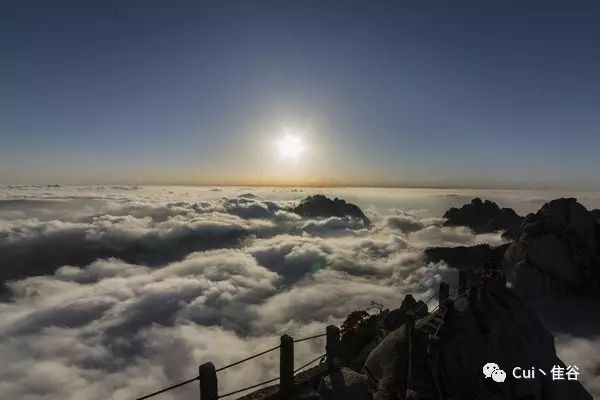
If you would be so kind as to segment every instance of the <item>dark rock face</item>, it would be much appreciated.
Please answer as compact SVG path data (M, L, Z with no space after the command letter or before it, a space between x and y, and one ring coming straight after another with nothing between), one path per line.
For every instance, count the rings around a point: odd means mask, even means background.
M556 354L553 338L530 309L511 289L497 288L494 292L478 288L475 295L458 298L448 313L438 310L416 322L412 342L412 365L409 373L409 349L407 331L403 326L389 334L370 354L365 363L374 400L403 398L409 387L408 376L412 377L411 390L417 393L415 398L437 398L438 391L446 395L442 398L465 399L541 399L548 400L571 399L593 399L579 382L553 381L549 379L521 380L512 377L512 368L519 367L526 369L535 366L549 372L554 365L565 366ZM482 368L488 362L495 362L507 375L506 381L500 384L483 377ZM426 332L432 321L443 312L443 322L435 340Z
M350 203L348 203L344 200L336 198L332 200L321 194L314 195L309 196L302 200L299 205L292 209L293 212L304 217L309 217L313 218L317 217L350 217L360 219L366 228L371 226L371 222L357 205Z
M502 399L519 400L528 399L551 400L592 400L591 396L578 381L557 381L541 378L533 380L516 379L512 377L513 368L518 367L528 371L532 366L543 369L548 375L554 365L566 367L556 354L554 339L525 302L511 289L505 287L506 281L488 272L472 276L470 290L430 312L426 305L407 295L399 308L391 311L377 306L378 313L370 314L364 309L350 314L342 326L340 369L328 369L325 363L300 374L296 379L295 398L320 400L333 399L367 400L420 399L472 399L493 400ZM505 383L497 383L483 375L483 366L492 361L507 374ZM242 397L249 400L275 400L279 398L276 385Z
M443 261L447 263L450 267L458 269L470 269L479 270L488 264L496 265L501 265L505 253L509 246L509 243L494 247L487 244L482 244L473 246L439 247L429 248L425 250L426 259L431 262L438 262Z
M535 214L529 214L525 219L522 227L523 233L507 250L503 264L509 278L522 292L540 291L545 292L554 290L575 292L588 291L597 291L600 283L600 249L598 217L600 213L597 209L590 212L574 198L560 198L547 203Z
M459 208L454 207L448 210L444 215L447 220L444 226L467 226L477 233L486 233L501 230L505 230L505 236L509 238L514 238L518 237L523 217L519 216L515 211L509 208L501 208L495 203L488 200L483 201L478 198L474 198L470 204L466 204Z

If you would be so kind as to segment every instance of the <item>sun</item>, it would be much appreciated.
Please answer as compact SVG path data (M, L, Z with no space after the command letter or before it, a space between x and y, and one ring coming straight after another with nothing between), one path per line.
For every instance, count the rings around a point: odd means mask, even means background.
M285 132L283 136L278 139L276 143L276 147L280 158L287 160L298 160L305 152L307 148L303 137L299 134L290 132Z

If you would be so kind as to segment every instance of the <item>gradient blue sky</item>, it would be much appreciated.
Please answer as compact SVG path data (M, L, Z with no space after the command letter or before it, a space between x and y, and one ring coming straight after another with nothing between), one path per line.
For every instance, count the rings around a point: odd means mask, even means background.
M294 1L51 1L3 0L0 7L0 183L327 184L468 187L600 187L600 2L594 1ZM310 149L298 164L279 160L272 146L287 126L302 132Z

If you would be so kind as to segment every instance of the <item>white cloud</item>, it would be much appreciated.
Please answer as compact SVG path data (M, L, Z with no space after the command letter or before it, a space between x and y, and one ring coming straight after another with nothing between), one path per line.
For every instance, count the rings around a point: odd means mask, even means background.
M567 335L558 335L555 342L558 356L568 365L574 365L578 367L581 374L579 379L594 398L600 398L600 335L594 336L588 338L582 337L575 337Z
M343 218L304 220L289 211L291 192L260 190L260 197L241 196L234 190L139 188L105 188L55 189L49 194L40 194L40 188L12 189L3 196L15 198L0 207L0 246L2 278L11 278L12 301L0 304L0 397L26 399L56 398L65 399L130 399L197 374L198 365L209 360L220 366L276 344L284 332L300 337L322 332L328 323L339 323L349 312L367 307L372 300L395 308L408 292L424 298L443 280L455 280L454 273L442 264L426 265L421 251L429 245L501 244L500 234L476 235L468 229L441 227L441 220L428 215L398 211L391 215L376 215L374 228L365 230L359 222ZM268 356L225 372L220 379L221 390L230 390L277 375L277 358ZM298 364L323 351L323 341L298 345ZM198 398L197 385L192 384L162 398Z

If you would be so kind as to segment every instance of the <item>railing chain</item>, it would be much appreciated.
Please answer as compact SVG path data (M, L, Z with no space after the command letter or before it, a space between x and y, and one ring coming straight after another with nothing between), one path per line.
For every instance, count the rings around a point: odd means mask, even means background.
M216 372L218 372L229 368L245 362L258 357L280 348L280 345L274 347L246 358L230 364L224 366L217 369Z
M218 398L222 398L237 394L266 384L274 382L280 379L280 377L277 377L251 386L241 389L236 390L222 395L219 395Z
M176 388L198 380L199 380L199 376L196 376L196 377L179 383L160 390L155 392L136 399L137 400L144 400L157 395L171 390Z
M323 354L312 360L294 370L294 374L315 362L326 357L326 353L323 353Z
M320 334L304 338L300 339L294 340L295 343L302 342L308 340L309 340L326 336L326 333L322 333L324 334Z

